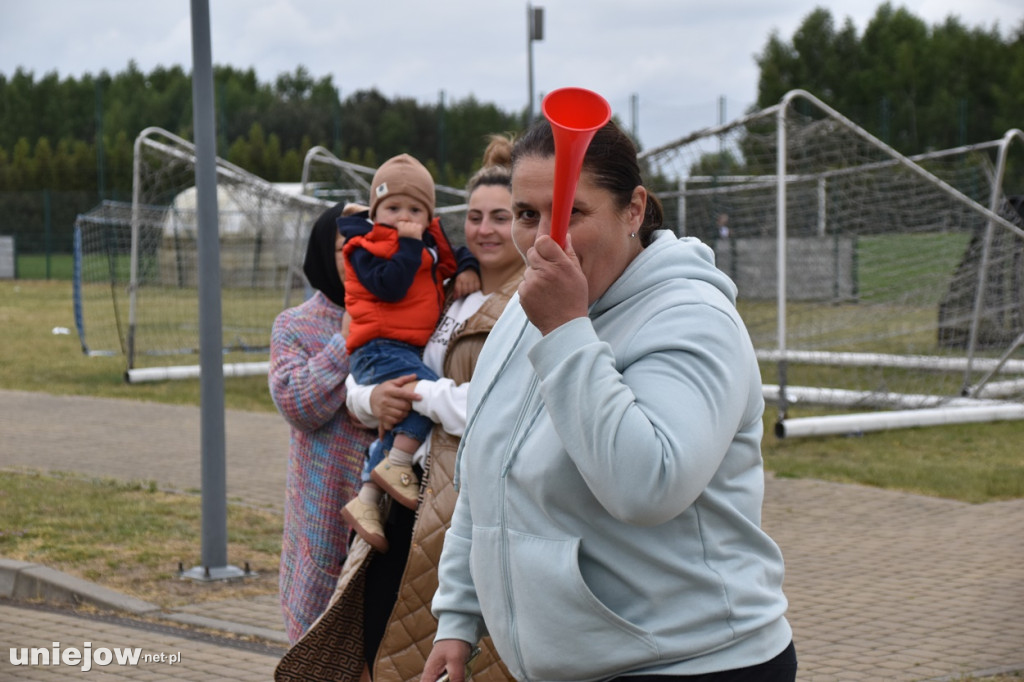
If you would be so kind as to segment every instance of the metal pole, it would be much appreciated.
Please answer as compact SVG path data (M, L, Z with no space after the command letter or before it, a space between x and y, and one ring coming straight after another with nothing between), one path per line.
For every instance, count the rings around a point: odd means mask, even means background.
M533 64L533 55L532 48L534 28L534 17L531 5L527 3L527 27L528 69L528 113L527 126L534 120L534 87Z
M335 155L342 156L342 110L341 89L339 86L334 104L334 145L333 147Z
M191 0L193 60L193 110L196 153L195 171L198 217L198 275L200 354L201 505L202 512L201 565L188 572L188 577L209 580L241 576L241 570L227 565L227 539L224 386L222 355L220 256L219 251L214 94L208 0Z
M49 280L51 276L52 242L52 206L50 190L45 188L43 191L44 215L44 245L46 257L45 258L45 279Z
M724 126L726 119L726 100L725 96L720 96L718 103L718 126ZM723 133L719 134L719 155L720 159L719 164L722 169L724 174L725 170L724 165L724 154L725 148L724 143L725 135L723 130Z
M98 197L101 203L105 198L105 182L103 120L102 91L101 81L98 77L95 83L96 123L95 140L97 164Z
M678 190L677 209L678 215L676 232L679 237L687 236L686 203L686 193L687 179L680 179L678 182Z
M439 93L438 120L438 171L440 178L445 178L447 181L447 171L446 166L447 162L446 155L446 125L445 94L442 89Z
M128 290L129 298L128 330L126 341L126 380L128 370L134 369L135 349L135 333L137 326L138 266L139 252L139 241L141 237L141 154L143 137L148 132L148 128L139 134L134 143L133 158L132 206L131 217L130 278Z
M777 214L777 343L780 356L778 367L780 394L778 404L778 421L784 420L787 416L788 402L786 391L788 387L788 367L786 357L787 346L786 331L786 300L787 278L786 268L787 254L787 189L786 184L787 150L786 112L789 102L786 98L777 111L776 192Z
M984 311L985 290L988 283L988 273L991 261L991 254L995 228L994 222L990 219L986 223L981 251L981 258L978 270L978 280L968 337L967 358L968 364L964 374L962 389L965 394L970 389L973 362L978 343L978 338L981 321ZM997 212L1005 174L1008 146L1016 131L1012 130L1005 135L999 148L996 167L996 174L991 186L989 208L992 213Z
M533 7L527 3L527 36L528 58L528 126L534 119L534 78L532 42L543 40L543 17L544 11L542 7Z
M638 104L638 94L634 93L630 96L631 120L631 130L634 141L639 141Z

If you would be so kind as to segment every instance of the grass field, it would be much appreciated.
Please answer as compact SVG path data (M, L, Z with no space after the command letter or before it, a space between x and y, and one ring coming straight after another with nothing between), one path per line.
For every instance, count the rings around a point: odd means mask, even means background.
M912 282L914 288L923 292L925 297L921 302L937 305L969 242L969 234L958 232L941 233L930 232L917 234L896 234L859 237L857 241L857 273L858 289L866 294L867 302L875 303L894 300L907 290L907 283Z
M0 557L40 563L167 608L207 600L276 593L283 522L279 514L236 504L228 505L229 539L227 549L229 557L244 557L256 575L241 582L200 584L179 579L176 560L182 561L186 570L198 563L201 532L201 502L199 496L162 492L152 481L118 481L88 478L62 472L47 473L0 470Z
M197 380L130 385L124 382L125 361L122 355L88 357L83 354L75 329L70 281L0 281L0 337L4 350L0 363L0 388L41 391L64 395L84 395L192 405L199 405L199 384ZM275 410L266 386L266 377L244 377L226 381L226 403L229 408L265 411Z
M16 267L19 278L25 280L42 280L47 279L71 281L73 274L73 256L69 254L58 253L49 255L41 254L18 255Z

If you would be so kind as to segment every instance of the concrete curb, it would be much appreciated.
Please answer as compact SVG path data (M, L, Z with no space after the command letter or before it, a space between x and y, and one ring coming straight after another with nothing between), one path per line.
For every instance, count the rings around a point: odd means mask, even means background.
M0 558L0 595L15 600L42 600L47 602L76 605L86 604L101 608L126 612L138 615L157 615L161 610L159 606L109 589L39 564Z
M236 635L254 637L287 646L289 642L285 633L262 627L236 623L189 613L165 611L157 605L112 590L39 564L0 557L0 597L12 600L38 600L46 603L77 606L83 604L106 610L121 612L139 616L151 616L178 623Z
M189 613L173 612L161 614L163 619L179 623L242 636L250 636L289 646L289 641L285 633L262 627L236 623Z

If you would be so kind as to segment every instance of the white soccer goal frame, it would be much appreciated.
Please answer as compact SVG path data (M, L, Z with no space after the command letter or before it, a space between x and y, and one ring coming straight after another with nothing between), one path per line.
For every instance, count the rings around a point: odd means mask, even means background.
M1000 140L912 157L901 154L806 91L796 89L784 95L779 104L720 126L705 129L641 154L641 159L657 168L662 157L670 157L693 143L719 139L719 151L726 133L775 117L776 150L775 173L752 176L729 175L677 177L678 233L686 235L687 198L726 194L737 183L746 189L757 188L775 193L776 347L757 349L760 362L776 364L780 385L765 384L765 397L778 405L777 436L814 435L990 419L1024 419L1024 360L1012 358L1024 342L1024 332L997 359L977 357L977 340L992 236L996 230L1007 230L1018 237L1024 237L1024 230L998 213L1009 145L1024 141L1024 134L1018 129L1009 130ZM825 187L829 175L852 172L842 168L805 177L788 170L787 117L797 101L803 102L874 147L887 159L875 165L900 165L986 220L985 237L967 351L961 358L919 357L873 353L821 352L789 347L787 320L788 263L787 192L794 183L816 182L818 199L818 235L826 232ZM957 371L964 373L960 396L930 396L842 390L828 387L799 387L786 384L787 364L791 362L903 367L907 369ZM945 155L969 153L978 150L996 150L997 158L988 206L979 203L928 170L923 163ZM900 411L897 418L894 413L874 411L855 415L846 414L809 417L807 425L786 413L796 403L834 406L846 409L869 407ZM1008 381L993 381L999 374L1012 376ZM986 372L980 380L971 380L977 372Z
M132 235L128 292L129 296L128 325L125 348L127 366L126 379L129 383L159 379L186 377L194 370L182 369L162 375L160 369L145 371L136 368L136 337L138 324L139 252L142 213L147 208L147 198L143 196L142 160L144 147L195 167L196 149L193 143L154 125L140 132L134 143L132 216L131 221ZM315 215L329 207L331 203L314 197L290 194L281 191L272 183L218 157L216 161L216 173L218 184L225 183L247 186L261 195L284 205L298 206L305 210L300 216ZM303 238L306 224L295 225L289 261L289 272L301 276L300 257L304 247ZM230 363L225 365L227 377L266 372L258 363ZM291 303L290 277L285 277L286 285L282 301L282 310Z
M197 378L199 365L163 365L151 356L189 356L189 347L154 350L151 343L141 343L140 294L144 289L140 248L144 229L151 233L157 223L169 221L177 236L182 212L176 205L195 181L184 184L188 166L194 167L197 153L192 143L159 127L148 127L138 134L134 144L132 204L109 202L80 217L76 224L76 259L75 312L83 352L92 355L124 354L126 361L125 379L129 383ZM264 220L290 220L280 212L295 209L295 219L289 228L273 227L278 248L283 228L288 236L287 272L274 276L284 281L279 310L294 305L292 283L306 282L301 266L310 227L318 214L339 201L368 204L371 179L377 169L340 160L324 147L311 147L304 160L301 182L284 189L218 157L216 161L218 192L230 187L233 196L244 195L248 204L245 217L219 203L219 230L224 237L227 223L250 220L254 211L262 227ZM85 335L84 310L100 311L96 283L108 279L118 342L103 350L90 348ZM112 247L120 255L125 232L131 233L127 283L119 267L99 267L95 260L99 252L82 246L82 234L92 228L93 234L114 232L119 246ZM462 237L462 223L466 208L466 190L436 185L437 213L446 217L445 224L456 242ZM231 362L224 360L225 377L266 374L269 362ZM195 230L193 209L185 209L185 228ZM83 279L81 272L83 260L99 268ZM264 345L268 344L272 317L258 323L266 328ZM167 205L167 187L177 188L173 206ZM167 172L152 164L159 158L167 158ZM90 320L93 332L110 331ZM83 293L83 280L93 284L87 297ZM264 201L277 215L263 214ZM159 186L160 198L154 199L152 184ZM121 288L127 299L127 310L122 309ZM141 356L151 358L142 364L157 366L137 366ZM153 254L148 252L148 267L152 269ZM222 246L222 268L228 267ZM195 272L187 271L185 278L194 278ZM253 204L258 198L260 209L256 212ZM109 317L109 307L101 317ZM249 345L249 351L261 349ZM236 349L225 347L225 353Z

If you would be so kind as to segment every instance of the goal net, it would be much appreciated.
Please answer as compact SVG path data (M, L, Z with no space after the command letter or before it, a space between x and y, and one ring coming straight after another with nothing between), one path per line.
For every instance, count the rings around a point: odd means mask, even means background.
M195 361L199 351L197 212L195 186L195 145L160 128L147 128L135 140L132 203L106 202L77 218L74 297L76 322L84 353L93 354L125 354L128 382L199 376ZM271 183L217 158L217 190L223 348L225 376L264 372L272 323L279 311L303 301L310 292L301 269L310 228L322 211L340 201L368 204L374 168L342 161L320 146L308 151L300 183ZM437 185L437 208L453 241L461 240L466 191Z
M129 382L135 370L195 363L199 348L197 221L194 145L160 128L147 128L136 138L132 203L106 202L76 220L75 318L85 353L124 353ZM221 269L222 328L225 362L250 359L250 353L267 353L273 321L280 310L303 301L305 284L301 266L311 224L331 202L301 194L299 185L273 184L217 158L217 191L219 242Z
M1024 232L1020 200L1004 190L1009 169L1017 169L1013 182L1020 185L1022 133L1015 129L998 141L905 157L805 91L792 91L775 106L642 153L647 172L679 234L697 237L714 247L717 264L737 282L741 310L761 359L766 397L778 404L778 435L843 432L987 418L1024 418Z

